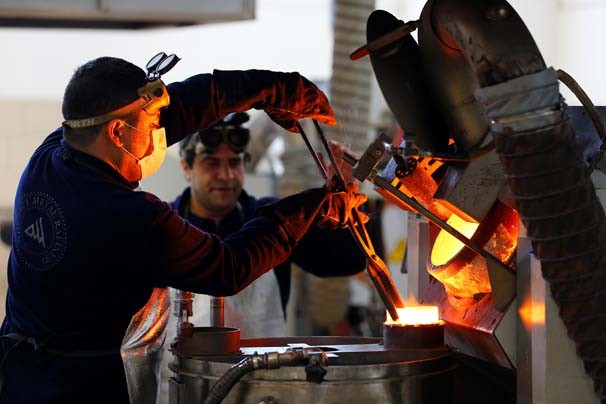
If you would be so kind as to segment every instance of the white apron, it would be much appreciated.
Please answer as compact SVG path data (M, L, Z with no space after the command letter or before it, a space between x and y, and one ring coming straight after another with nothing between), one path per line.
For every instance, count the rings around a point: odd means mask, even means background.
M224 326L239 328L241 332L241 338L278 337L287 335L287 330L277 279L274 272L270 270L237 294L225 298L224 319ZM188 320L196 327L210 326L210 296L194 294L193 307L193 316ZM168 379L174 375L167 366L173 360L173 356L170 352L166 352L161 367L161 383L158 404L167 404L169 399L168 392ZM171 315L168 321L166 341L166 349L176 337L177 329L176 316ZM174 296L172 289L170 297Z
M286 336L287 330L281 303L280 292L276 276L273 271L268 271L239 293L225 298L224 323L225 327L231 327L240 328L240 338L281 337Z

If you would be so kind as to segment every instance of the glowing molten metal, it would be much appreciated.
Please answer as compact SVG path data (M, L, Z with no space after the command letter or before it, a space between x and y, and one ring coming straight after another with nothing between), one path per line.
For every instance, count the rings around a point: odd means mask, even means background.
M464 247L459 241L453 238L446 232L441 230L437 235L433 244L427 267L429 274L443 284L446 290L449 303L460 310L464 310L492 291L485 258ZM474 238L475 242L502 262L507 264L512 259L517 245L519 219L515 210L502 203L497 203L480 224L467 222L454 215L450 216L448 223L467 236Z
M436 266L445 265L463 249L464 244L444 230L441 230L435 241L434 246L439 246L439 248L433 248L431 252L431 263ZM452 214L447 221L448 224L457 230L468 238L471 238L480 224L465 221L455 214Z
M441 324L442 322L439 318L438 306L409 306L402 308L397 308L399 319L394 322L387 311L387 318L385 324L386 325L408 326Z

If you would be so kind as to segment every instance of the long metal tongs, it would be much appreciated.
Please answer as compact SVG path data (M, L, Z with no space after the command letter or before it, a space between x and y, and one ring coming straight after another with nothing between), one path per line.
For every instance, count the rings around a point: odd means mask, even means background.
M404 308L404 303L397 289L394 284L389 271L386 265L383 261L376 253L370 237L362 220L357 210L352 210L352 216L347 225L358 244L368 259L367 271L384 304L392 319L396 321L399 317L396 308ZM314 148L299 122L297 122L297 127L306 145L319 168L323 178L334 182L337 189L346 190L347 184L339 166L323 132L318 122L313 120L314 125L328 157L334 169L335 174L333 178L329 179L327 171L320 160Z

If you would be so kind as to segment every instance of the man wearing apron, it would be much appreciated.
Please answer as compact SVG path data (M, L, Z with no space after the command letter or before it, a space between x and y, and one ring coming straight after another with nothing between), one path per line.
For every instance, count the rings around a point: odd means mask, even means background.
M273 197L256 198L250 195L243 189L245 166L250 157L246 149L250 139L249 130L241 125L250 119L246 113L235 113L207 129L194 134L180 142L181 163L186 181L190 184L172 204L181 216L203 231L216 234L223 238L239 230L245 222L254 217L257 208L278 199ZM226 327L240 328L241 338L278 337L287 335L286 320L286 306L290 295L291 277L291 264L295 263L305 271L320 276L346 276L355 274L365 269L366 262L365 258L347 229L330 229L314 227L310 229L287 260L262 276L236 295L226 297L224 303L224 323ZM193 316L188 320L196 326L208 326L209 298L203 295L193 296ZM161 404L167 403L167 382L171 372L167 367L172 355L166 351L162 369ZM167 346L176 336L176 316L170 316L166 337Z

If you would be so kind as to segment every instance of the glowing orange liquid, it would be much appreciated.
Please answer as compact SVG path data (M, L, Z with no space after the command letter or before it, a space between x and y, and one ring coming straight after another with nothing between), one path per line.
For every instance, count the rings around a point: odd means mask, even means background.
M402 308L396 308L399 316L398 322L393 320L387 311L387 319L385 323L387 325L419 325L440 324L439 314L437 306L409 306Z

